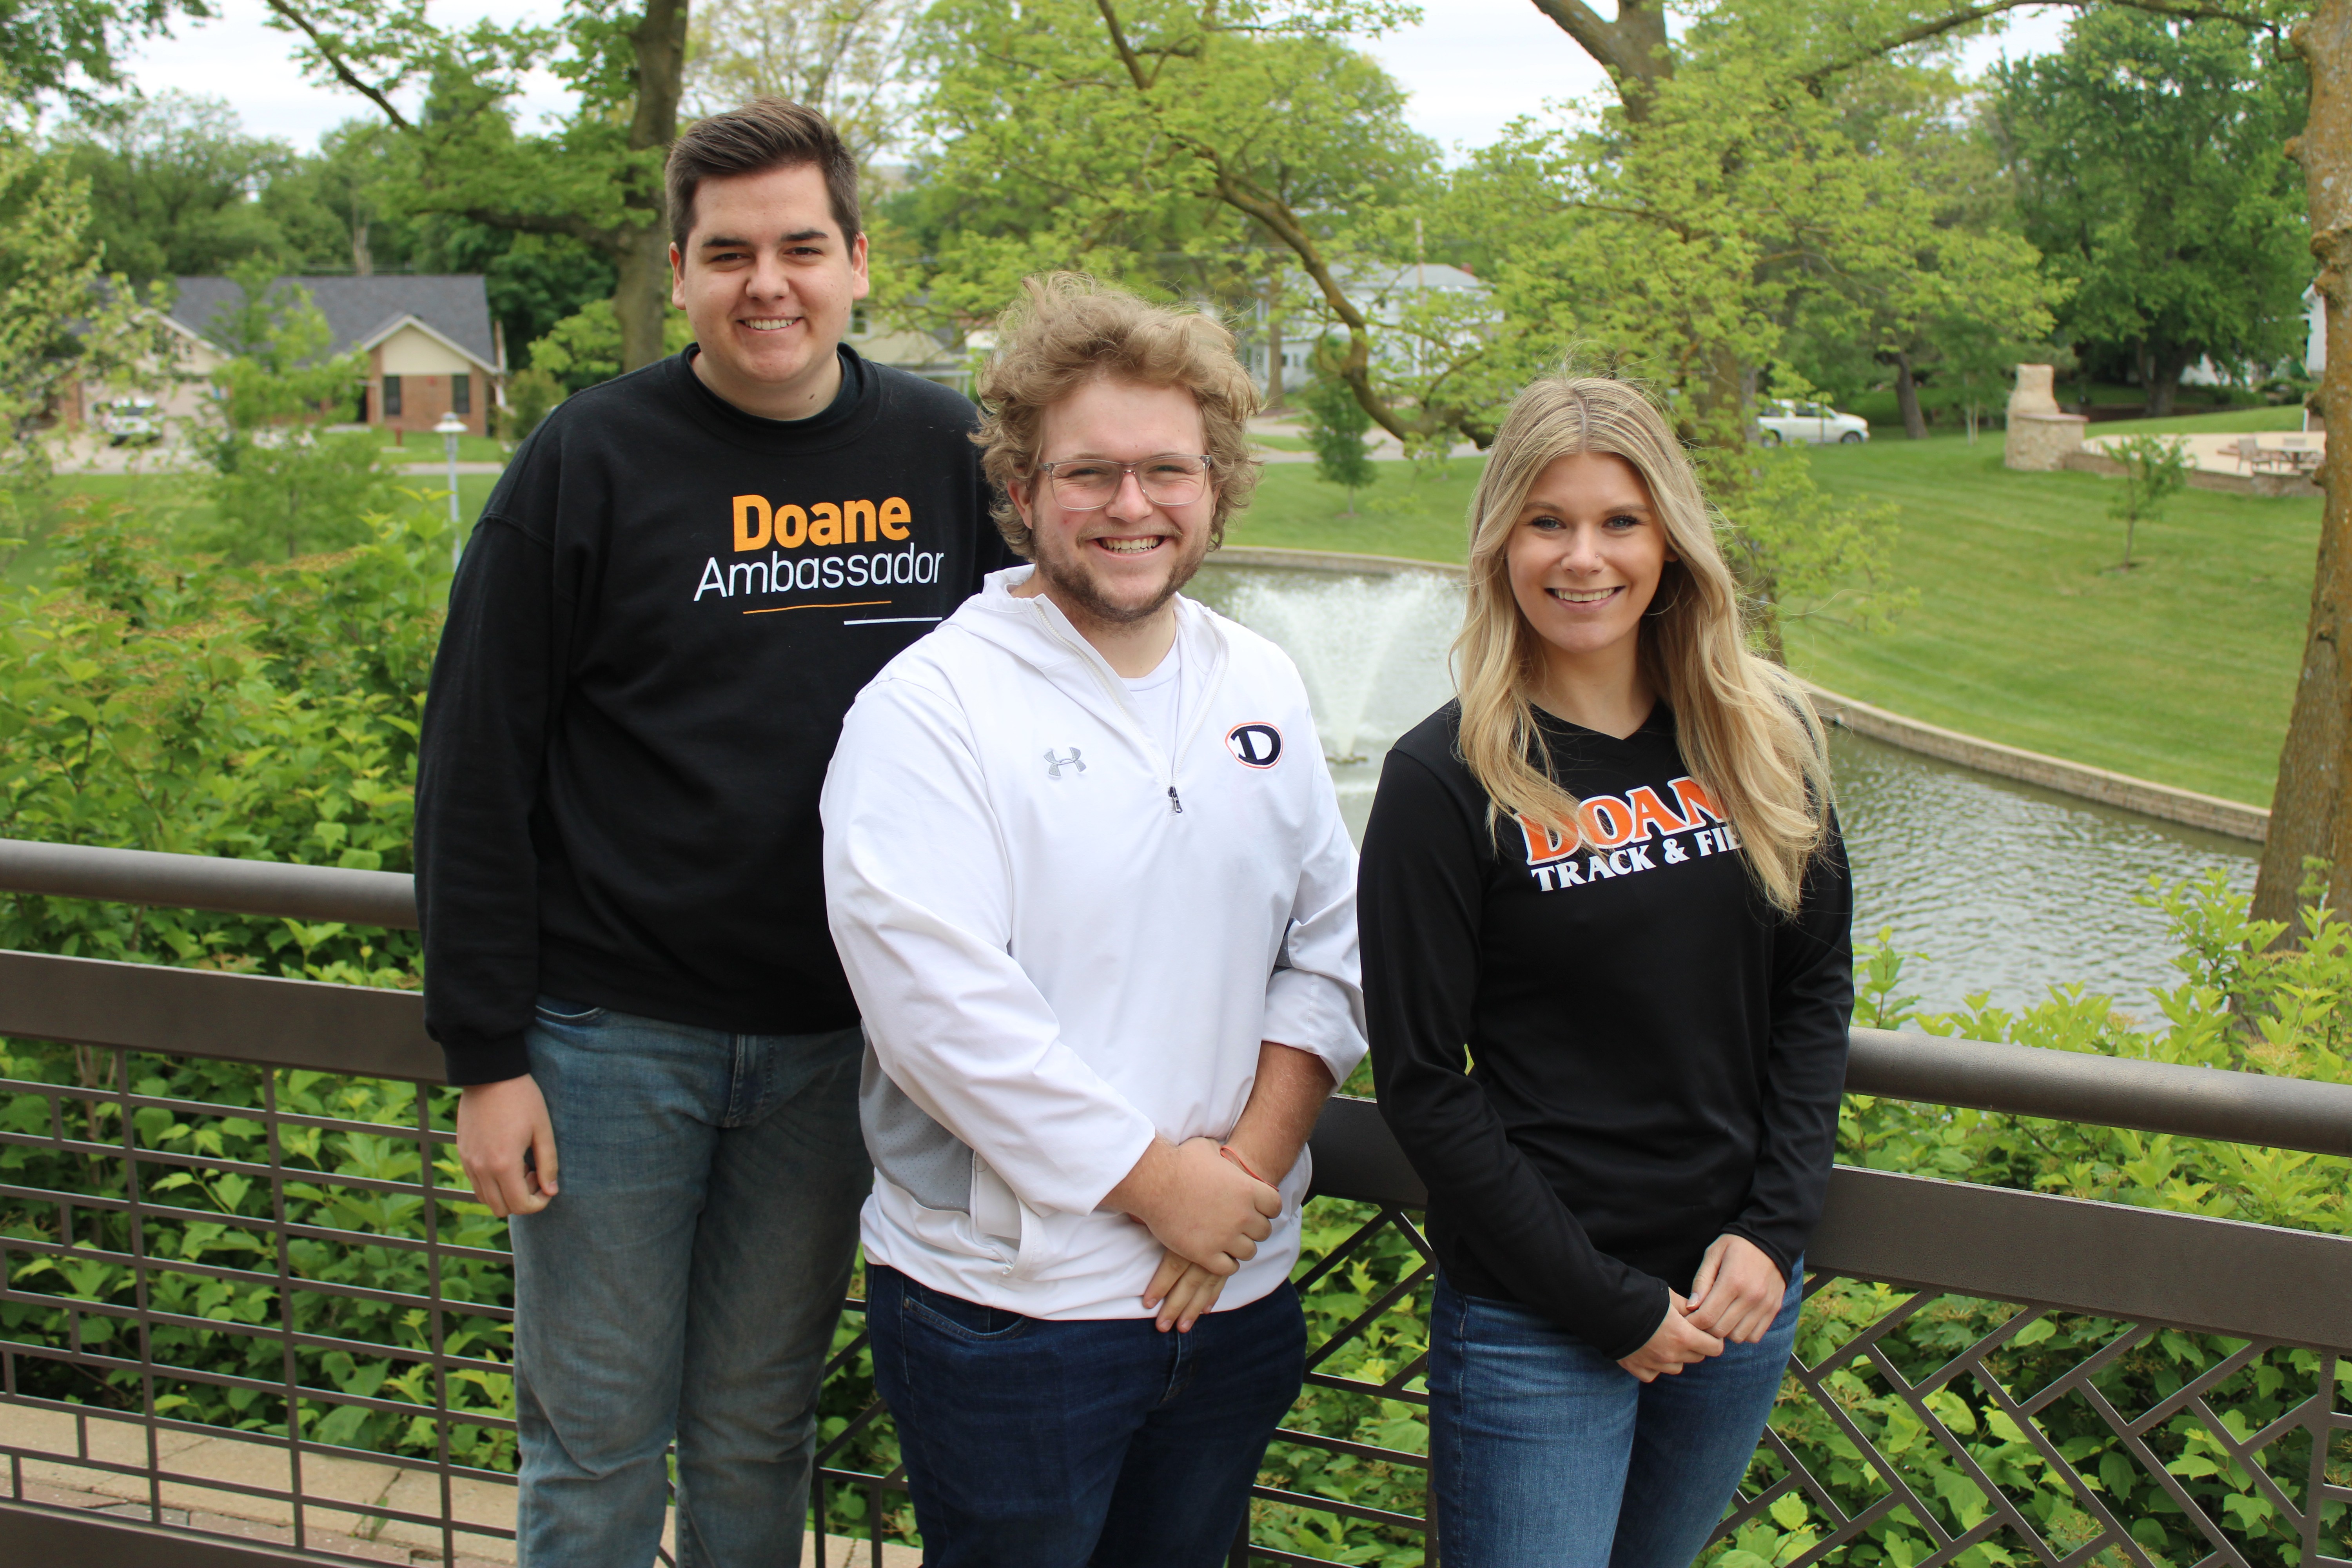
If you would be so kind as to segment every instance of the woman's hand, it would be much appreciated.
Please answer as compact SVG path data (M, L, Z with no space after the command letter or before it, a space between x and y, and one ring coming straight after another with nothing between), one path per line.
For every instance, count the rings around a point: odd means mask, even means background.
M1779 1314L1786 1297L1787 1282L1768 1255L1744 1237L1727 1234L1709 1246L1695 1276L1688 1314L1694 1326L1728 1341L1743 1343L1759 1343Z
M1620 1359L1619 1365L1646 1384L1661 1374L1678 1375L1683 1367L1722 1353L1724 1341L1694 1326L1686 1315L1691 1305L1684 1297L1671 1292L1668 1313L1647 1342L1632 1355Z
M1157 1308L1157 1328L1164 1334L1171 1326L1181 1332L1188 1332L1202 1315L1212 1310L1225 1279L1172 1250L1167 1250L1141 1300L1147 1308Z

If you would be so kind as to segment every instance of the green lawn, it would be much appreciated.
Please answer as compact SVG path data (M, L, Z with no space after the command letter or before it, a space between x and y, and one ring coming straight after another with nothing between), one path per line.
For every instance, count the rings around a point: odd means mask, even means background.
M1313 449L1310 442L1301 437L1263 433L1255 433L1249 437L1254 445L1275 450L1289 452L1307 452Z
M2205 400L2213 388L2180 387L2174 415L2159 420L2101 421L2095 427L2098 432L2174 429L2248 432L2298 428L2299 408L2294 404L2284 405L2284 425L2263 422L2283 416L2280 407L2240 405L2218 414L2211 413ZM1889 431L1901 439L1902 423L1892 386L1875 389L1838 401L1837 407L1865 418L1881 439ZM2143 388L2099 383L2089 390L2093 405L2144 405L2147 397ZM1940 436L1965 429L1958 409L1930 410L1931 429ZM2057 389L2062 404L2071 406L2082 389L2072 380L2062 382ZM1987 419L1998 414L2009 395L2005 387L1980 408Z
M403 464L440 463L446 460L443 437L427 432L407 432L404 444L396 444L389 434L383 437L383 447L388 459ZM465 462L490 461L502 463L510 453L510 444L495 437L465 435L458 437L458 458Z
M2303 409L2299 404L2244 407L2216 413L2099 422L2085 428L2088 435L2146 433L2183 434L2204 433L2238 434L2302 430Z
M2306 618L2320 504L2189 491L2172 500L2167 521L2141 527L2135 571L2120 573L2121 525L2105 515L2116 481L2084 473L2021 474L2003 469L1997 433L1972 447L1960 437L1814 449L1814 473L1841 498L1895 500L1902 509L1895 577L1919 589L1919 602L1886 628L1865 633L1815 620L1790 627L1791 663L1824 686L1916 718L2063 757L2263 805L2270 797ZM1340 515L1345 499L1304 465L1268 466L1256 505L1228 529L1234 544L1348 551L1458 563L1465 553L1465 510L1481 458L1456 458L1444 484L1414 479L1410 463L1388 462L1353 519ZM2275 410L2237 410L2175 428L2276 416Z
M2188 491L2172 500L2166 521L2140 527L2136 571L2117 572L2123 527L2105 514L2116 481L2080 472L2015 474L2001 468L2000 444L1945 438L1818 450L1814 472L1838 496L1895 500L1903 509L1896 575L1920 590L1920 602L1888 628L1869 634L1813 621L1789 629L1791 665L1823 686L1918 719L2059 756L2254 804L2269 804L2306 619L2321 503Z
M1432 481L1406 460L1376 461L1377 481L1355 497L1356 516L1345 516L1349 502L1346 491L1318 480L1311 464L1267 464L1252 507L1228 523L1227 541L1234 545L1362 552L1457 563L1466 558L1466 510L1485 458L1471 453L1450 459L1447 478Z

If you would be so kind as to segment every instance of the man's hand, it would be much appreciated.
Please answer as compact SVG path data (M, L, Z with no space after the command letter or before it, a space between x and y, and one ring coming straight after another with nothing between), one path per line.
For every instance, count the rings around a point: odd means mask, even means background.
M1174 1251L1166 1251L1141 1300L1147 1308L1156 1308L1157 1328L1164 1333L1173 1327L1180 1332L1188 1332L1202 1315L1212 1310L1223 1286L1224 1277L1212 1273Z
M1221 1154L1217 1142L1200 1137L1177 1147L1157 1138L1129 1173L1106 1197L1100 1206L1127 1213L1142 1222L1165 1247L1217 1277L1228 1276L1256 1253L1256 1244L1271 1234L1271 1220L1281 1213L1281 1198L1275 1189L1252 1177Z
M1744 1237L1727 1234L1718 1237L1706 1251L1694 1279L1689 1308L1691 1324L1706 1332L1740 1343L1759 1343L1777 1317L1786 1298L1787 1281L1767 1254Z
M1670 1292L1669 1310L1648 1342L1633 1354L1621 1359L1618 1364L1645 1384L1660 1375L1678 1375L1683 1367L1722 1353L1724 1341L1694 1326L1686 1315L1691 1304L1681 1295Z
M551 1124L543 1098L533 1078L527 1075L499 1082L466 1086L461 1091L457 1121L458 1153L475 1194L499 1217L538 1213L558 1194L558 1161Z

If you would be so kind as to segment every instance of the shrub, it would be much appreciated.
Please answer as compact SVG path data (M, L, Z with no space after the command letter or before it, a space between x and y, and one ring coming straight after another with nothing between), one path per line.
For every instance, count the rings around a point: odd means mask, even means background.
M58 586L0 600L0 837L394 870L408 869L417 720L446 595L448 525L429 505L365 521L371 542L343 552L251 568L166 554L122 512L89 505L56 536ZM369 932L280 920L16 895L0 899L0 946L78 955L184 963L372 984L417 985L418 946L413 932Z
M565 388L550 372L537 366L516 373L508 383L508 403L502 413L500 437L516 443L530 434L565 395Z

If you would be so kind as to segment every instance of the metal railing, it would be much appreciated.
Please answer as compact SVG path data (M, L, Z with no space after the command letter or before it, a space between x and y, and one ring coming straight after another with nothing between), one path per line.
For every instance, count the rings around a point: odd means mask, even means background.
M52 1043L54 1074L0 1081L0 1531L41 1560L204 1564L330 1561L398 1548L444 1564L512 1559L504 1234L461 1191L438 1050L424 1035L416 994L41 954L0 952L0 1036ZM2244 1495L2291 1526L2300 1568L2352 1567L2352 1238L1840 1166L1808 1259L1808 1311L1835 1327L1801 1339L1778 1418L1723 1532L1802 1517L1804 1537L1775 1568L1801 1568L1845 1551L1895 1568L2284 1563L2187 1484L2190 1462L2236 1466ZM1317 1126L1309 1251L1296 1279L1317 1329L1306 1390L1271 1454L1244 1561L1331 1563L1347 1529L1434 1560L1421 1509L1425 1455L1413 1447L1433 1258L1412 1216L1426 1195L1370 1101L1334 1100ZM1856 1029L1847 1088L1869 1095L2342 1156L2352 1153L2352 1086ZM404 876L0 842L0 890L413 927ZM889 1423L863 1371L862 1303L851 1300L826 1373L816 1517L868 1532L878 1566L885 1515L907 1518ZM2148 1522L2108 1507L2125 1476L2147 1478L2174 1510L2153 1531L2194 1552L2151 1548ZM2168 1333L2226 1337L2191 1374L2148 1379L2142 1365ZM2259 1430L2231 1424L2217 1393L2255 1380L2273 1391ZM2003 1465L2032 1467L2063 1511L2032 1503ZM2016 1435L1995 1460L1961 1424L1980 1418ZM1925 1547L1906 1562L1879 1540L1895 1524Z

